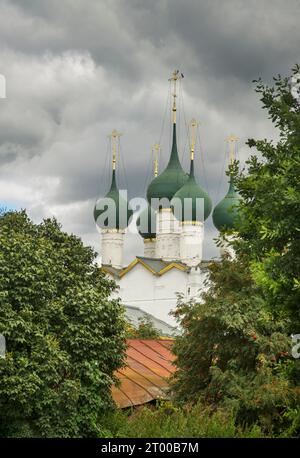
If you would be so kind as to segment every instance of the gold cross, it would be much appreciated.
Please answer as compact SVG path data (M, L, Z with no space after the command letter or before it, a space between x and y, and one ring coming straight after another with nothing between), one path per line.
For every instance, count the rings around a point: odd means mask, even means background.
M176 124L176 112L177 110L176 105L177 89L176 85L177 81L182 79L183 78L183 74L178 71L180 70L175 70L172 75L169 79L170 82L173 82L173 94L172 92L173 100L173 104L172 108L173 114L173 123Z
M161 146L161 145L157 143L153 145L152 150L153 151L155 156L154 161L154 176L157 177L158 175L158 156Z
M117 148L117 144L119 139L122 134L115 129L114 129L110 135L108 135L108 139L109 137L111 141L112 155L112 165L114 171L116 167Z
M238 137L233 134L230 134L226 139L226 140L229 144L229 150L230 164L232 165L234 161L235 157L235 146L238 140L239 140Z
M191 153L191 160L194 160L195 147L196 143L196 134L197 128L199 125L199 121L198 123L196 119L192 119L190 123L191 131L191 141L190 145Z

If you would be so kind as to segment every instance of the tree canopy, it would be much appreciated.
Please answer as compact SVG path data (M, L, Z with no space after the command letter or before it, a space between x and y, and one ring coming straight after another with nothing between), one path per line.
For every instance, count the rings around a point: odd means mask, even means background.
M91 248L84 246L78 237L64 233L55 219L46 219L40 224L34 224L23 211L0 214L0 333L5 336L7 347L6 357L0 359L0 436L92 437L101 434L101 417L106 410L113 407L110 388L114 380L113 372L122 365L125 348L125 324L122 307L118 300L109 299L115 283L107 279L95 263L95 254Z
M290 333L300 333L300 213L300 102L293 96L290 77L284 77L279 76L274 78L274 86L268 87L258 80L256 90L260 94L263 107L279 132L279 142L249 139L248 144L250 148L255 148L260 154L260 160L256 154L252 155L247 163L248 167L247 174L243 170L237 177L237 185L242 196L241 222L239 230L239 242L236 248L247 255L251 263L251 272L256 283L261 286L264 292L268 297L268 304L279 313L288 313L290 317ZM292 76L299 74L300 68L297 64L292 71Z
M300 172L300 105L291 92L291 78L278 76L271 87L264 85L261 80L256 81L263 106L279 133L279 142L249 139L248 145L260 154L253 153L247 162L247 169L239 172L237 161L231 169L237 188L243 198L239 210L239 221L234 240L228 241L236 251L236 259L231 259L225 255L216 263L212 262L209 268L208 291L203 294L201 303L180 303L175 314L183 329L183 334L177 338L174 349L178 370L175 374L173 389L176 399L195 402L200 398L212 406L226 405L234 408L241 423L258 423L269 432L292 434L300 431L300 388L299 383L300 361L291 356L292 343L291 334L300 333L300 291L299 284L300 248L299 240L300 202L299 176ZM292 70L292 75L299 73L299 65Z

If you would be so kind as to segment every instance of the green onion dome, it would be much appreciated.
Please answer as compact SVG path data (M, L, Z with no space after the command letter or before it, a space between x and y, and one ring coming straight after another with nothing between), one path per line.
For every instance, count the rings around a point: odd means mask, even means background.
M176 192L173 198L171 203L173 212L178 220L183 221L187 220L194 222L204 220L206 220L210 214L212 209L212 202L208 194L196 181L194 174L194 162L195 161L191 160L190 172L189 177L185 184ZM176 199L179 199L181 202L181 207L176 211ZM204 208L199 205L199 200L197 204L197 199L204 199ZM198 215L197 212L197 206L198 204Z
M142 223L142 227L138 229L140 235L145 239L152 239L156 238L156 214L154 209L149 205L147 205L147 207L142 211L140 215L137 219L137 224L139 227Z
M231 230L235 228L235 224L237 220L238 216L238 208L239 202L241 198L236 190L234 185L232 176L230 176L229 185L229 189L226 195L214 208L212 217L214 225L219 231L226 230Z
M111 186L109 191L104 198L99 200L96 204L94 208L94 218L96 222L103 229L125 229L128 225L129 220L133 214L132 210L128 207L128 203L120 194L116 182L116 173L113 169ZM109 199L113 200L115 204L112 208L113 213L110 213L108 202L104 202L104 199ZM105 211L108 215L107 218L99 223L98 219ZM125 214L122 215L123 210ZM121 216L120 213L120 207L121 209Z
M149 203L151 204L151 199L157 199L168 198L170 202L173 196L183 185L186 181L188 177L186 173L183 169L179 160L177 147L176 132L176 125L174 122L173 127L173 138L171 154L169 162L166 168L159 176L154 178L150 184L147 191L147 198Z

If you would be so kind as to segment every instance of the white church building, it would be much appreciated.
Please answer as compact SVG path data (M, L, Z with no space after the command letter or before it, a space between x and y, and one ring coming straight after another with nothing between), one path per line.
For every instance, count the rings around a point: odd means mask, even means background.
M175 319L169 315L170 311L175 309L179 293L184 300L200 298L200 294L204 288L204 282L206 275L206 270L208 262L202 261L198 266L190 267L178 261L165 261L160 258L136 257L136 259L126 267L122 269L115 269L109 265L103 265L102 269L109 274L113 276L119 287L117 294L121 299L124 306L135 306L172 326L176 325Z
M147 206L137 219L138 230L144 242L144 256L138 256L127 266L123 266L123 251L127 228L133 213L128 203L119 191L116 176L116 162L119 133L114 130L111 135L112 153L112 177L110 190L105 197L98 200L94 210L94 218L101 231L101 267L104 272L113 277L119 287L117 294L127 309L136 310L146 313L165 324L171 329L176 326L175 318L169 313L176 308L179 294L184 301L201 300L201 293L206 289L207 267L211 261L202 259L205 221L212 211L212 203L209 196L196 180L194 172L194 158L196 151L196 140L197 122L193 119L190 125L190 169L187 173L180 163L177 146L176 120L177 108L176 102L178 83L182 76L177 69L170 79L172 87L172 146L169 161L162 173L158 174L158 164L156 156L154 171L154 176L147 189ZM233 231L239 197L230 176L229 190L225 197L213 210L213 222L219 231ZM232 159L236 137L232 136L228 138L231 146Z

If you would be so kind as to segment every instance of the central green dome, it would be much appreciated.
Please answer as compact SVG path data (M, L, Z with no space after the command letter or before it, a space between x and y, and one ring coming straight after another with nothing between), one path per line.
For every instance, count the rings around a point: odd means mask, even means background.
M238 209L239 202L241 198L235 188L233 181L233 177L230 175L229 189L226 195L216 206L213 211L213 215L212 216L214 225L219 231L226 230L231 230L235 228L235 224L238 217L239 210Z
M173 138L171 154L169 162L167 166L163 172L157 177L153 179L148 188L147 193L147 198L149 203L151 204L151 199L159 199L168 198L171 202L171 200L174 195L183 185L187 181L188 177L186 173L183 169L179 160L177 148L176 129L176 124L173 124Z
M111 187L104 199L112 199L115 205L113 209L113 213L109 214L110 217L108 217L104 220L104 224L99 225L104 229L125 229L128 225L129 220L133 213L131 209L130 210L128 206L128 202L124 199L120 195L116 182L116 174L114 169L112 174L112 178ZM97 202L94 208L94 217L96 224L99 217L105 212L109 211L109 206L105 203L102 208L97 209ZM120 218L120 208L125 211L125 215Z
M194 222L204 220L210 215L212 208L212 202L208 194L196 181L194 174L194 161L191 159L190 174L188 179L185 183L175 194L173 197L172 202L173 203L172 208L177 219L181 221L188 220ZM203 214L201 215L197 214L197 199L203 199L204 205ZM179 199L181 203L181 209L176 210L176 199ZM189 199L188 201L184 199Z

